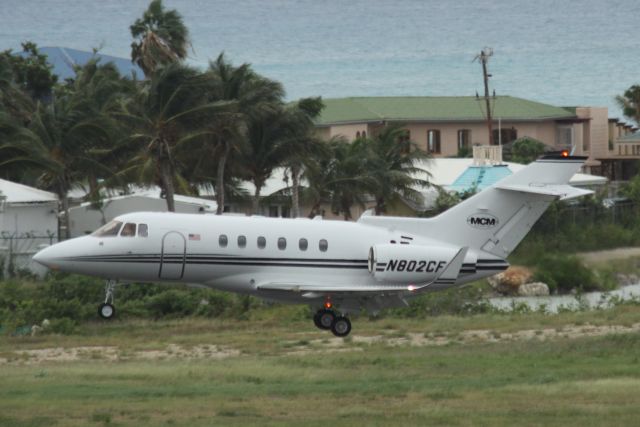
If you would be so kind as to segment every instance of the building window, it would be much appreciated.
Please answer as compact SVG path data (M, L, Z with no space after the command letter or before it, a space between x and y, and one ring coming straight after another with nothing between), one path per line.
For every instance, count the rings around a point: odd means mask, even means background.
M361 138L361 134L360 131L357 131L356 134L356 139L360 139Z
M325 252L328 250L328 244L327 240L323 239L322 238L319 242L319 247L320 251Z
M428 130L427 135L427 144L428 152L431 153L437 154L441 153L441 149L440 130Z
M223 248L228 246L228 236L223 234L219 236L219 246Z
M362 138L366 138L367 136L367 135L366 131L362 131Z
M257 245L259 249L264 249L266 246L266 238L262 236L259 236L257 239Z
M509 129L507 128L499 129L501 130L495 129L493 131L493 144L495 145L502 144L506 144L514 141L518 138L517 134L517 130L513 127Z
M279 239L278 237L277 245L279 250L285 250L286 248L286 238L282 237L280 237Z
M308 243L307 239L303 238L302 237L299 241L299 249L302 251L306 251L308 247Z
M471 131L467 129L462 129L458 130L458 150L466 149L470 147L471 133Z
M279 216L278 211L278 206L269 206L269 217L277 217Z
M138 236L141 237L148 237L148 225L146 224L139 224L138 229Z
M570 150L573 146L573 126L558 126L556 133L556 144L559 148L566 149Z
M247 240L246 241L246 236L242 235L239 235L237 239L237 243L239 248L245 248Z
M282 206L281 209L281 217L284 218L288 218L291 216L290 209L290 208L286 206Z

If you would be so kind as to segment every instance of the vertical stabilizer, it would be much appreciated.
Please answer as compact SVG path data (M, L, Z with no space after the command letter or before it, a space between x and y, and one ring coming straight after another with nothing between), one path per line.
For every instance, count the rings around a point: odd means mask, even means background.
M554 199L569 198L592 193L588 191L576 189L568 185L570 179L582 166L587 157L543 156L520 171L501 180L497 183L433 218L427 219L410 219L375 217L362 218L362 222L370 224L411 231L429 238L472 249L484 251L501 258L507 257L516 247Z

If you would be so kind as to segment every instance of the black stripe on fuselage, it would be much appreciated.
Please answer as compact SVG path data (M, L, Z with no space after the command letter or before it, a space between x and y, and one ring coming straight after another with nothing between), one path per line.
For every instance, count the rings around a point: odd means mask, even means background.
M183 262L190 265L229 265L262 266L299 267L316 268L362 269L367 269L367 260L313 259L287 258L250 258L209 256L201 255L187 255L185 256L177 254L162 256L158 254L148 254L144 255L118 255L96 256L85 256L64 258L68 261L122 263L160 264L161 260L163 264L182 264Z

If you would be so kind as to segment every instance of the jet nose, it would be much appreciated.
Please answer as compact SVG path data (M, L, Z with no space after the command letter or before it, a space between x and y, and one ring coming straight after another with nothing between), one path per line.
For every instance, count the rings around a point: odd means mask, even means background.
M46 267L50 267L52 258L51 256L51 252L52 246L45 247L47 248L42 249L34 255L32 259L36 262Z

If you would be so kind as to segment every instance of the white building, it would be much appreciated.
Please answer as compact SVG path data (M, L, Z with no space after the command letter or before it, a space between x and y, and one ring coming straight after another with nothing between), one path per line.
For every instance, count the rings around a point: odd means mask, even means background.
M39 273L41 269L31 265L31 256L42 246L57 242L58 238L58 199L55 194L24 185L1 179L0 180L0 266L5 272L12 263L14 269L30 269L35 272Z
M93 207L89 201L69 209L70 237L76 237L89 234L116 217L123 214L142 211L149 212L167 212L166 199L160 197L160 189L137 190L134 194L109 197L102 200L100 208ZM217 205L214 201L200 198L175 195L175 211L181 213L215 213Z

